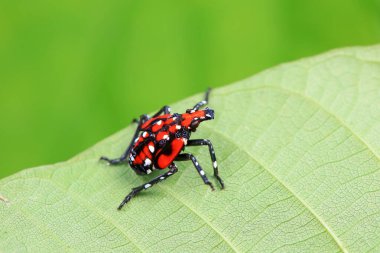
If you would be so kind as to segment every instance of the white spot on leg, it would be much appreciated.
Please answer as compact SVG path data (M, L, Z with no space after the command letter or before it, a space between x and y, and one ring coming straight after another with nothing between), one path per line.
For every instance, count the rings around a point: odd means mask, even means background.
M162 176L158 179L163 180L166 178Z
M182 140L184 143L184 145L187 145L187 141L189 141L185 138L182 138Z
M198 166L200 164L197 162L195 162L195 165Z
M150 174L152 171L153 170L147 169L147 174Z
M199 174L200 172L200 175L204 176L205 174L206 173L202 170L200 170Z
M216 168L217 166L217 161L216 161L213 163L213 167Z
M153 145L149 145L149 149L151 153L154 153L155 149Z
M146 189L152 186L150 185L152 184L147 184L145 185L144 186L145 190Z
M151 160L147 158L146 160L145 158L145 161L144 166L148 166L151 165Z

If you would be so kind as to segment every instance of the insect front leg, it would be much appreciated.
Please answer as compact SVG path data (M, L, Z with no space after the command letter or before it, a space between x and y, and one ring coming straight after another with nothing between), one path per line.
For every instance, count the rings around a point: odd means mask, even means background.
M208 179L204 171L197 161L194 155L193 155L189 153L182 153L184 154L180 154L174 159L177 161L186 161L190 160L192 161L194 166L197 170L198 172L205 184L209 185L212 190L214 190L214 186L213 185Z
M192 110L196 111L200 109L199 108L207 104L208 104L209 96L209 95L211 91L211 90L209 87L207 91L206 91L204 100L203 100L199 102L194 106Z
M189 140L187 144L187 146L197 146L206 145L208 146L211 159L213 167L214 172L214 176L216 177L220 184L222 189L224 189L224 183L222 179L220 178L218 170L218 166L214 149L212 144L210 140L204 139L197 139L193 140Z
M119 206L118 209L119 210L126 204L135 196L140 192L143 190L145 190L162 181L166 179L176 173L178 170L175 164L173 162L170 166L169 164L169 171L163 174L144 184L134 188L132 188L132 190L124 199Z
M115 159L111 159L104 156L101 157L100 160L104 160L108 162L109 164L114 165L119 164L123 162L127 159L131 149L134 143L134 141L137 137L141 129L141 125L149 118L148 116L144 114L145 115L141 115L139 121L138 120L138 125L136 129L133 137L128 147L121 157Z

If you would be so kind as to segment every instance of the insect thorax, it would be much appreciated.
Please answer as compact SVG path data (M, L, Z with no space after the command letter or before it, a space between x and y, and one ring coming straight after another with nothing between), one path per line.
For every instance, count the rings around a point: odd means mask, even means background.
M187 142L190 137L190 130L181 125L182 119L181 115L177 114L165 115L150 119L148 124L143 124L142 132L138 138L137 137L129 155L129 163L136 173L140 175L145 174L150 174L155 169L164 169L173 161L180 151L182 151Z

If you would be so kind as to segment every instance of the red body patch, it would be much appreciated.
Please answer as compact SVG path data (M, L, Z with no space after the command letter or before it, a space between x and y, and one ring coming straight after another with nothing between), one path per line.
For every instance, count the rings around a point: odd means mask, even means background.
M175 138L177 139L172 140L169 145L168 145L157 152L155 167L162 169L167 167L172 163L175 158L181 151L184 146L184 143L182 139L181 139Z
M197 110L199 111L189 112L182 114L166 114L151 118L141 125L141 129L142 133L137 139L131 150L130 159L130 165L137 169L143 170L144 174L147 170L158 169L164 169L170 165L176 157L183 149L190 136L190 129L198 126L201 121L207 119L207 110Z

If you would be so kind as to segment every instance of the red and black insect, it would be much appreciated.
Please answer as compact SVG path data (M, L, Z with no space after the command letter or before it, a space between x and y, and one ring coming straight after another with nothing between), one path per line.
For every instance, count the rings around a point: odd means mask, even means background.
M209 149L215 176L221 185L222 190L224 188L224 184L218 173L218 167L214 149L210 140L204 139L198 139L190 140L191 132L195 132L200 123L206 120L214 119L214 110L207 108L200 110L200 108L208 103L210 89L206 92L204 101L199 102L191 109L186 110L186 113L181 114L175 113L170 115L170 106L165 106L151 117L145 114L141 116L139 120L134 120L138 125L133 138L127 149L120 158L114 159L110 159L106 157L99 158L106 161L112 165L119 164L128 160L131 168L139 175L150 174L152 170L169 168L169 171L140 186L133 188L118 207L119 210L135 196L141 191L149 188L153 185L159 183L177 172L178 169L174 161L184 161L191 160L205 184L209 185L213 191L215 187L208 179L204 171L195 158L191 153L181 153L185 148L185 146L194 146L207 145Z

